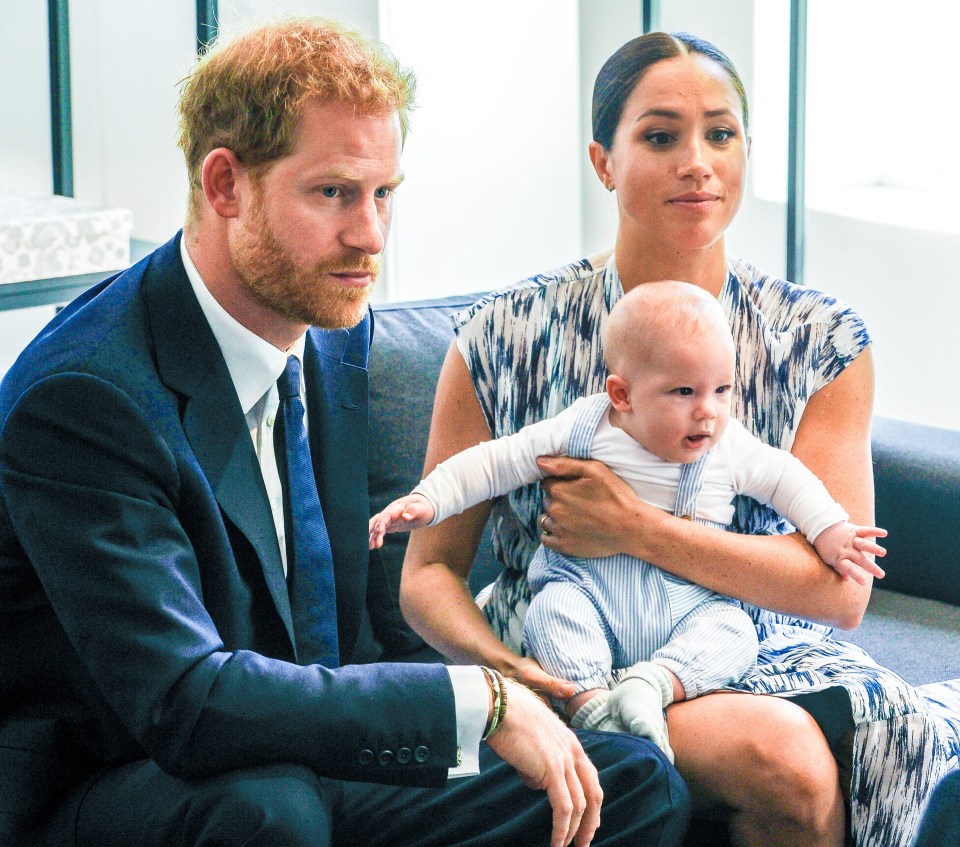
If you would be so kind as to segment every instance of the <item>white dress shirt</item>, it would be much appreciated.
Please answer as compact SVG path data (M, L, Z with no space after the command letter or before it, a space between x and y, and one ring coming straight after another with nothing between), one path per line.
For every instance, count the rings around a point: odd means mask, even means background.
M287 352L280 350L242 325L220 305L206 287L186 248L186 237L181 237L180 253L190 283L223 355L241 405L259 462L272 512L285 573L287 565L282 486L274 448L274 429L279 402L279 395L276 382L286 366L288 355L295 355L302 363L306 336L301 336ZM479 773L478 753L489 707L489 689L484 673L476 666L448 666L455 701L459 765L448 772L451 778ZM301 394L305 399L305 386L301 383Z

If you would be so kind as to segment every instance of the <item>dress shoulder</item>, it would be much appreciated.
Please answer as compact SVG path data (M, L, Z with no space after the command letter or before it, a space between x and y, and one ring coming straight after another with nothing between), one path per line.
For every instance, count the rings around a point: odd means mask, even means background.
M493 307L508 308L518 318L526 317L525 313L533 304L551 293L563 292L572 287L578 289L600 276L611 253L608 251L557 267L544 273L536 274L493 290L468 307L454 314L451 318L456 332L470 322L478 315L485 312L489 315Z
M825 334L825 338L835 349L843 364L847 364L871 341L862 317L851 306L840 299L815 288L795 283L764 273L748 262L737 258L731 259L730 267L733 276L739 283L742 294L752 307L762 314L768 327L776 333L793 332L804 326L819 326Z

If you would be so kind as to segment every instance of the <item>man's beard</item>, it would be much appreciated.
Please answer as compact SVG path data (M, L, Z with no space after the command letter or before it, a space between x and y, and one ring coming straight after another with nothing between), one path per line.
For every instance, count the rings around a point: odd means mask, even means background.
M265 306L292 320L328 329L354 327L364 317L373 285L380 272L380 259L358 251L346 251L318 262L310 267L299 266L278 242L267 220L262 197L256 197L250 217L235 241L232 252L234 266L252 294ZM362 287L346 287L326 282L327 273L370 272L372 284Z

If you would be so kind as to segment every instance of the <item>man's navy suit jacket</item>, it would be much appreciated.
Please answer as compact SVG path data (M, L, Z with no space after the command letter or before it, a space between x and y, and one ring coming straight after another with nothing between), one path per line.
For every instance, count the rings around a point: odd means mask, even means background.
M357 639L367 580L367 356L372 317L351 330L308 331L305 362L310 437L321 498L334 552L341 670L299 666L279 545L252 441L223 357L183 270L178 236L134 267L83 295L59 314L28 347L4 379L0 395L0 829L58 803L58 792L77 786L99 767L150 757L171 774L192 778L275 761L302 763L332 778L440 785L457 758L453 692L445 669L437 665L348 665Z

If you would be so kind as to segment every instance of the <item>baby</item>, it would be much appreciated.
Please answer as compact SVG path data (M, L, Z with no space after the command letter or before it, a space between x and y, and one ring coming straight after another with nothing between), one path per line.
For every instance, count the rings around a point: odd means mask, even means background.
M602 460L646 501L679 516L724 529L733 520L735 495L745 494L773 507L806 536L826 564L860 583L885 574L869 557L886 553L873 539L887 535L884 529L853 525L816 476L788 452L765 445L729 416L736 349L724 314L716 299L692 284L667 281L641 285L624 295L612 310L605 331L606 393L580 399L555 417L523 428L518 433L474 446L441 463L409 495L393 502L370 520L370 548L382 546L384 534L437 523L476 504L543 478L536 459L543 454ZM699 696L741 679L756 664L758 644L755 626L738 602L625 554L596 559L569 558L541 544L527 572L533 596L524 624L524 647L550 674L573 681L577 692L565 705L573 726L630 732L653 740L671 757L663 709L673 701Z

